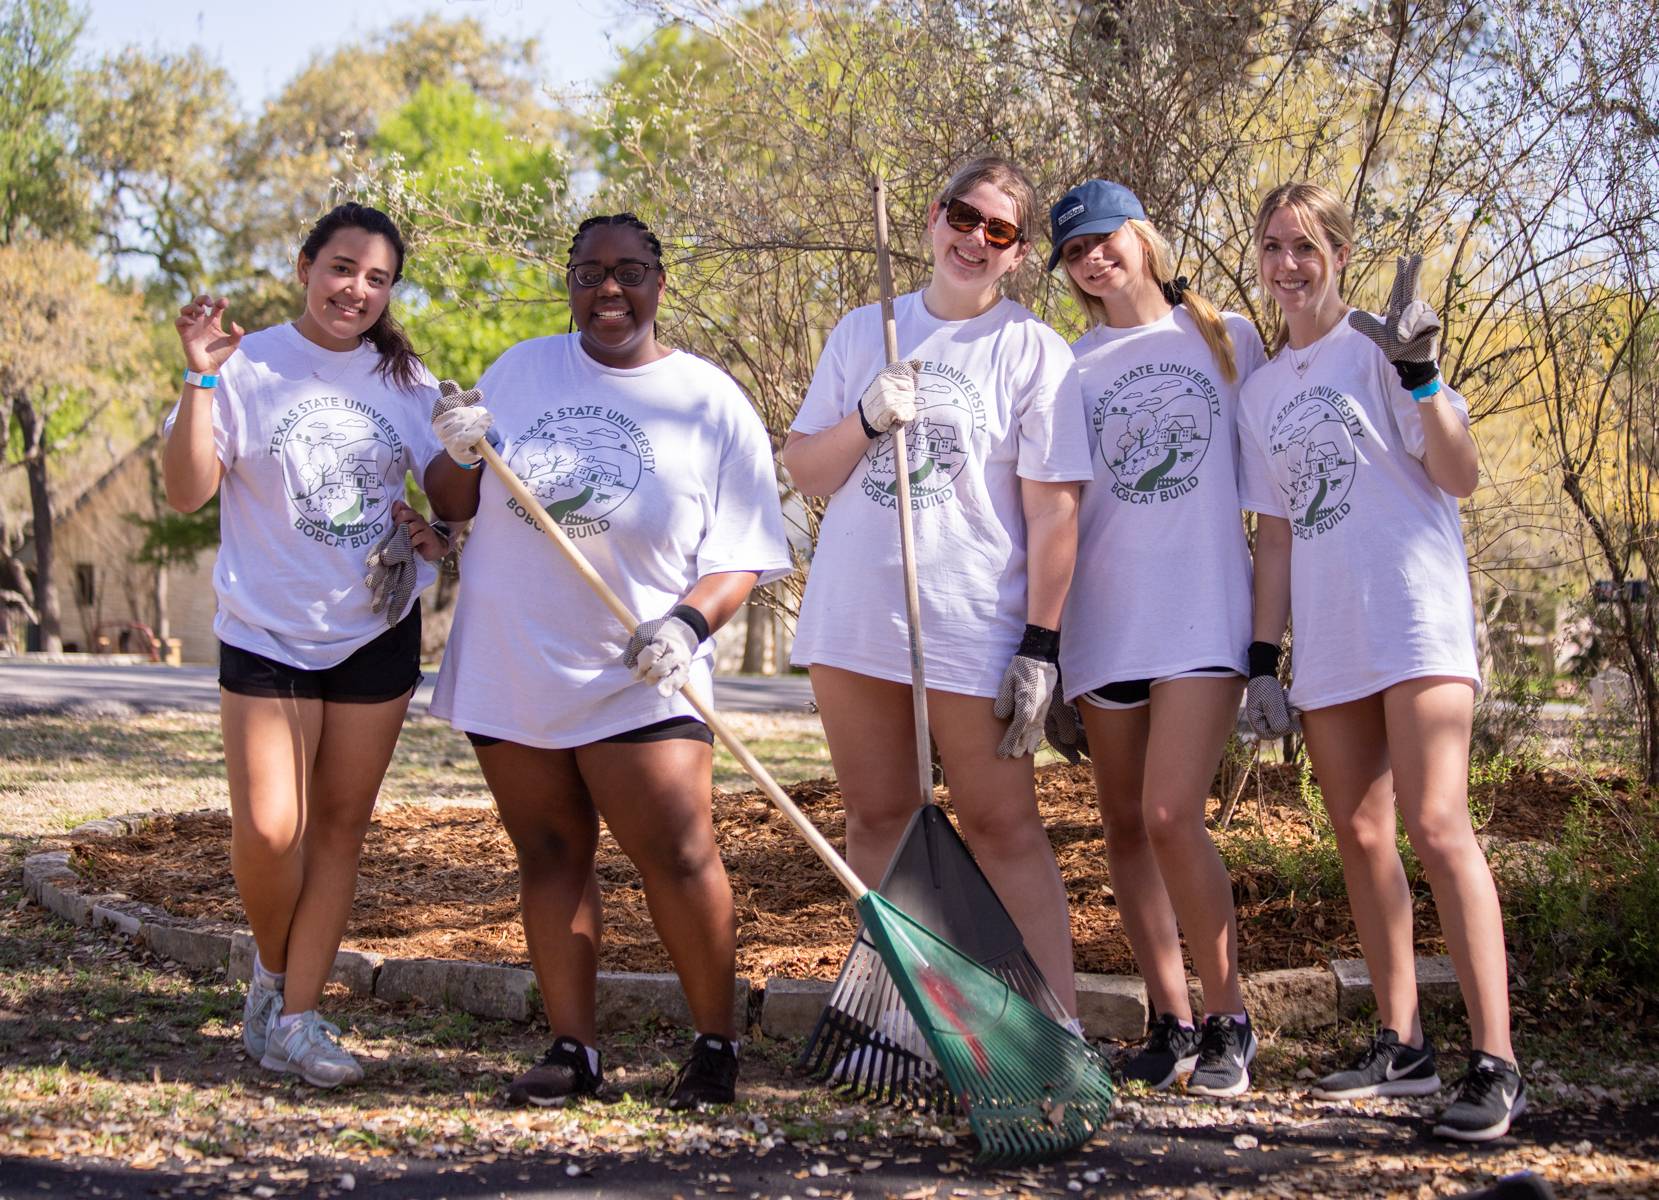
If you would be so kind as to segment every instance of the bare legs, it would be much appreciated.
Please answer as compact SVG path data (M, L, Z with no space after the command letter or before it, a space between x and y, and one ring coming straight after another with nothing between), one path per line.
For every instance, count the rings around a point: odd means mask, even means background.
M361 845L412 694L373 705L262 698L221 691L221 717L232 812L232 867L263 965L274 972L287 972L283 1006L288 1014L308 1011L318 1004L351 910Z
M1205 803L1222 749L1236 716L1242 683L1235 675L1170 680L1153 688L1151 702L1141 708L1110 710L1084 702L1079 705L1088 737L1107 843L1108 867L1119 912L1155 1009L1190 1022L1192 1017L1179 938L1184 930L1208 1011L1234 1013L1244 1009L1237 964L1237 932L1231 880L1204 824Z
M526 938L551 1030L595 1044L595 982L601 926L600 898L594 866L600 816L641 873L652 918L683 984L698 1031L736 1037L732 1014L735 979L735 913L729 884L715 843L711 819L712 749L688 738L646 743L596 743L569 750L544 750L505 742L478 748L477 755L517 855Z
M1026 946L1066 1012L1076 1013L1075 980L1066 895L1051 846L1037 810L1031 759L1000 759L994 752L1006 725L991 715L992 700L930 690L927 697L931 729L944 764L953 803L966 840L1019 930ZM847 814L847 857L855 872L872 887L880 880L904 830L918 806L915 737L910 686L815 664L810 673Z
M1511 1061L1507 969L1499 904L1491 876L1467 817L1467 773L1473 694L1467 681L1430 678L1403 682L1362 700L1303 713L1308 747L1342 855L1350 905L1374 985L1381 1023L1416 1045L1422 1038L1415 983L1410 894L1395 842L1395 802L1427 876L1467 1008L1474 1048Z

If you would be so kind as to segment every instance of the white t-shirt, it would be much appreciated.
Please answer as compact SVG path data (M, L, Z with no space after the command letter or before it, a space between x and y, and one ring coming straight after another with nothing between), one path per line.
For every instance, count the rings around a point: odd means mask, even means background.
M215 446L225 471L220 489L221 541L213 577L219 605L213 628L220 641L303 670L322 670L336 665L388 629L386 616L371 611L365 556L390 526L392 501L403 498L406 471L422 484L426 464L441 447L429 427L436 386L423 367L416 386L406 391L380 377L380 355L368 342L346 353L328 350L306 339L289 323L248 334L221 369L211 405ZM436 578L436 567L417 556L416 596ZM170 432L179 410L176 404L164 427Z
M1252 608L1250 564L1237 490L1237 383L1228 383L1188 311L1177 305L1165 319L1135 328L1094 327L1074 342L1093 457L1094 481L1084 487L1080 513L1078 558L1062 626L1061 669L1068 698L1112 682L1156 678L1202 667L1234 667L1244 674ZM1246 317L1224 313L1241 382L1264 361L1261 339Z
M1248 379L1240 397L1241 499L1251 511L1288 519L1292 528L1291 593L1294 634L1291 703L1307 711L1370 696L1400 681L1429 676L1465 677L1479 684L1473 607L1456 501L1429 479L1421 461L1425 440L1419 408L1377 346L1343 320L1315 344L1294 354L1306 371L1298 377L1288 347ZM1442 391L1467 423L1467 403L1442 383Z
M606 581L642 621L664 616L703 575L754 570L765 583L791 570L769 437L735 381L705 360L679 350L643 367L621 370L600 365L581 348L578 334L531 339L508 349L477 384L505 442L502 455ZM459 729L546 749L574 747L694 711L679 693L663 698L653 685L635 682L621 658L630 634L488 468L482 468L481 502L463 553L459 600L431 711ZM713 642L710 638L693 661L692 685L706 701L711 698Z
M1022 636L1027 612L1025 531L1019 481L1079 481L1092 478L1072 353L1061 337L1029 311L1007 298L969 321L942 321L928 312L919 292L898 297L894 310L900 356L923 361L918 384L918 417L906 429L927 686L960 694L993 696ZM910 679L891 438L877 438L826 507L807 583L792 653L795 665L820 663L902 683ZM830 334L793 429L808 435L831 427L855 410L861 394L885 362L880 307L870 304L847 315Z

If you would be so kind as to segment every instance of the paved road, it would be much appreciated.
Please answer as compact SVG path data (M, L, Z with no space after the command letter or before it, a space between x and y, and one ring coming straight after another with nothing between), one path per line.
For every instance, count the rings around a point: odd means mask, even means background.
M216 711L218 704L217 667L206 665L172 667L150 664L68 663L14 658L0 660L0 712L54 710L116 702L144 712L175 709ZM715 703L722 710L741 712L807 712L812 692L805 675L775 677L725 676L716 678ZM411 711L424 715L431 700L434 679L430 677L418 689Z

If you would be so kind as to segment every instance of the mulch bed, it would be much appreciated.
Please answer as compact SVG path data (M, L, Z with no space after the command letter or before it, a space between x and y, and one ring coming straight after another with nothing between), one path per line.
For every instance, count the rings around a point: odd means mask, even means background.
M347 945L392 956L522 963L527 955L519 922L514 855L493 809L406 804L381 808L368 834ZM739 925L738 968L746 976L834 977L855 932L850 906L834 880L759 792L716 794L715 826L736 898ZM241 909L229 869L229 816L218 811L161 817L125 839L89 839L75 846L78 870L95 887L118 891L181 916L241 922ZM1089 768L1059 766L1039 771L1039 802L1070 896L1077 968L1083 972L1136 973L1107 879L1103 840ZM1295 893L1268 862L1251 857L1234 866L1244 971L1308 965L1360 953L1346 903L1341 896ZM652 928L637 874L607 834L601 838L598 869L605 906L603 970L668 971L673 969ZM1268 767L1248 787L1222 843L1295 849L1316 840L1291 767ZM1557 834L1576 793L1572 776L1547 771L1514 776L1499 789L1476 795L1476 808L1493 810L1483 832L1504 838L1544 840ZM845 829L835 783L816 779L786 789L826 836L839 845ZM1418 952L1444 953L1425 883L1414 886Z

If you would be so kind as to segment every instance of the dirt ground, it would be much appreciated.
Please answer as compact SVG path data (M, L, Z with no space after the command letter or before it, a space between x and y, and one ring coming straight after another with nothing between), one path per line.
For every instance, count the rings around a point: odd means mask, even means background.
M401 957L437 957L520 964L525 959L511 847L493 811L473 805L383 805L368 837L347 945ZM1248 783L1230 828L1217 836L1239 895L1241 966L1247 971L1306 965L1359 954L1356 937L1328 852L1321 858L1314 830L1317 817L1300 797L1293 768L1272 766ZM717 832L737 900L740 972L751 976L834 977L854 933L851 911L838 887L760 792L724 792L715 801ZM241 921L240 908L228 867L229 816L218 811L161 816L139 834L123 840L90 839L77 845L78 866L93 883L186 916ZM1059 765L1039 772L1039 803L1069 891L1078 970L1130 974L1135 970L1107 878L1103 837L1089 768ZM668 971L672 968L651 926L637 873L607 834L600 844L599 872L605 905L604 970ZM1570 776L1543 771L1511 775L1503 784L1477 788L1472 804L1489 838L1540 841L1559 829L1575 792ZM830 780L811 780L787 789L830 840L839 843L845 831L838 793ZM1417 948L1426 955L1444 952L1426 885L1415 879Z

